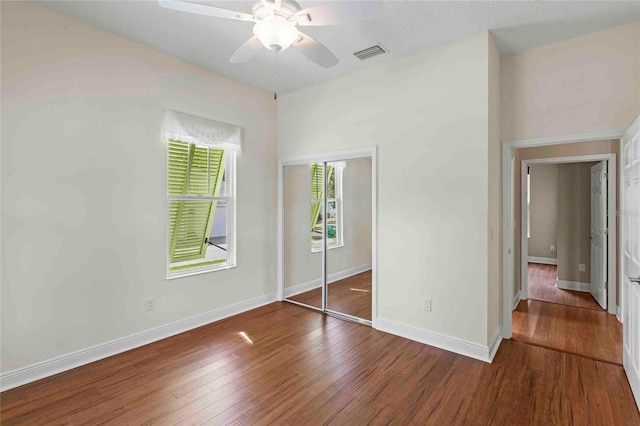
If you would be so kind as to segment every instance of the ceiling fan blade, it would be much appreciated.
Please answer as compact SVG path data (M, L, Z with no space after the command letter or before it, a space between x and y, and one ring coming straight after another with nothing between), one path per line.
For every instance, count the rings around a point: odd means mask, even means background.
M300 39L292 44L293 46L309 59L322 67L329 68L337 64L339 61L335 55L326 47L311 37L300 32Z
M158 0L159 4L164 8L186 12L196 14L229 19L245 21L253 21L254 17L250 14L202 4L179 0Z
M257 37L253 37L248 40L237 49L231 57L229 61L231 63L244 63L250 59L258 52L264 47Z
M296 13L299 18L298 25L313 26L336 25L375 18L381 16L382 12L382 2L377 1L345 1L325 3L304 9Z

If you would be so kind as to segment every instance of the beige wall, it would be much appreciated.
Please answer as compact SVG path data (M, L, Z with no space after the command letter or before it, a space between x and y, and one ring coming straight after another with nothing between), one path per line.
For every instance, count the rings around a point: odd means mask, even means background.
M574 134L606 129L628 127L640 113L640 21L501 58L501 89L502 93L501 114L501 140L513 140L552 135Z
M276 106L272 94L261 92L34 4L25 2L1 2L2 100L2 272L1 281L2 373L76 351L276 291ZM238 268L166 281L166 146L161 135L163 109L174 109L238 125L243 128L243 150L237 160L237 256ZM145 313L144 298L156 297L156 310Z
M489 35L483 33L442 45L280 96L278 100L278 142L280 158L374 145L378 145L378 319L450 336L486 346L488 338L488 261L489 137L488 73ZM432 299L432 312L425 312L422 305L425 298Z
M601 154L616 154L617 170L616 181L619 182L620 156L618 152L619 146L618 140L604 140L602 141L596 141L580 143L574 143L521 149L515 150L515 174L516 178L515 191L516 196L515 209L516 224L514 249L515 255L514 293L518 291L521 285L521 237L521 213L520 196L521 192L520 177L521 160L532 159L567 157ZM617 230L618 250L620 246L620 228L619 217L616 218ZM616 208L619 212L619 201L620 189L618 186L617 203ZM618 288L617 296L619 301L620 292Z
M591 187L591 167L598 162L583 163L562 164L558 165L558 215L557 220L558 228L557 232L558 244L558 279L568 281L590 283L590 244L589 235L590 231ZM579 272L579 264L585 264L585 271Z
M551 250L551 245L557 248L557 226L558 204L558 165L553 165L533 165L529 167L530 179L530 218L529 216L531 234L528 240L528 257L557 258L557 250Z
M310 241L311 236L309 227L310 219L310 171L308 165L285 166L283 176L284 212L284 275L285 287L290 287L321 279L322 252L311 252ZM328 250L327 260L327 273L332 274L372 264L371 216L371 159L356 159L347 161L343 173L343 214L344 246Z

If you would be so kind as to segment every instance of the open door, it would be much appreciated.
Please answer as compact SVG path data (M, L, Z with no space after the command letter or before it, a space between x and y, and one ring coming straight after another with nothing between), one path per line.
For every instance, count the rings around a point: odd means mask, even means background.
M623 206L623 247L623 290L623 360L624 368L640 410L640 116L622 138L622 173L623 185L622 190Z
M594 298L603 309L607 310L607 264L608 254L607 237L608 229L607 206L607 161L602 161L591 167L591 203L590 256L591 262L590 269L591 273L590 284L590 291Z

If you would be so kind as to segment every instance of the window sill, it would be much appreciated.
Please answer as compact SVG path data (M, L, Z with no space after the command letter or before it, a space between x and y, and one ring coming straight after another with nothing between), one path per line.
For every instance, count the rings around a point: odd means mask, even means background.
M338 244L329 245L327 248L328 250L344 247L344 244L342 243ZM321 252L323 251L321 247L317 248L311 248L311 252L314 253Z
M207 266L196 268L177 271L168 271L166 277L167 280L171 280L185 277L223 270L232 269L237 267L237 263L225 263L219 265Z

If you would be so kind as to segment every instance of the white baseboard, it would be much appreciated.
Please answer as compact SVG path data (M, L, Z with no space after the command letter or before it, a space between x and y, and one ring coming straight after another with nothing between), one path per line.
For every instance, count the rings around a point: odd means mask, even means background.
M622 316L621 308L620 306L616 306L616 316L617 320L621 323L623 323Z
M519 291L515 294L513 301L512 310L514 310L516 309L518 304L521 299L521 290L517 290Z
M502 340L500 329L496 330L496 335L493 337L491 347L471 342L441 334L432 332L396 322L377 317L375 328L382 331L455 353L490 363L492 360Z
M548 258L540 257L528 256L527 261L528 259L528 263L535 263L544 264L557 265L557 258Z
M65 371L121 353L192 329L218 321L222 319L248 311L276 301L276 293L265 295L220 308L168 324L107 342L88 348L0 374L0 391L4 391Z
M585 292L590 292L590 283L577 282L573 281L561 280L558 279L555 287L566 290L571 290Z
M372 264L368 263L331 274L328 277L328 282L329 284L358 274L366 271L372 269ZM320 278L313 280L285 288L285 297L289 297L321 287L322 282Z

